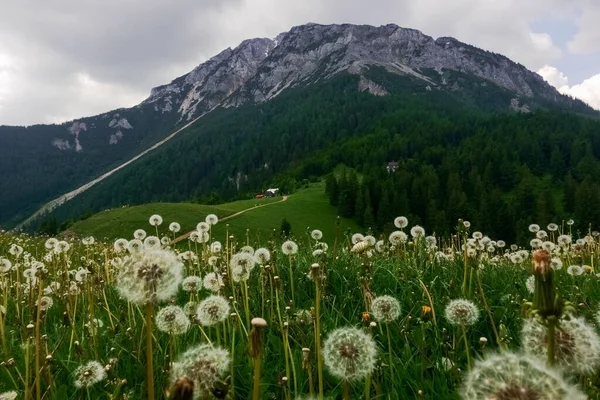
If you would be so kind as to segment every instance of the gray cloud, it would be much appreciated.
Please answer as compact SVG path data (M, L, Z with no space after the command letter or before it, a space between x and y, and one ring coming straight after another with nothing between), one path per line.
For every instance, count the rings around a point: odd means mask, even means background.
M300 2L273 0L108 0L100 2L89 0L19 0L0 4L0 124L26 124L64 120L136 104L148 95L151 87L167 83L228 46L235 46L243 39L262 36L271 37L296 25L308 22L329 23L351 23L379 25L393 23L418 29L432 36L452 36L477 46L505 54L535 71L567 55L567 51L590 52L599 51L595 38L598 32L586 16L588 12L600 12L600 6L590 0L529 0L456 0L443 2L436 0L380 0L375 2L360 0L307 0ZM580 30L567 49L560 49L552 41L552 32L531 32L531 21L553 15L563 15L579 24Z

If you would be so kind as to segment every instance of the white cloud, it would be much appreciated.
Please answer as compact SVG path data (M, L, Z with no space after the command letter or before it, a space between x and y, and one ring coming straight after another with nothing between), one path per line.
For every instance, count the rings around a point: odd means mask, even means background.
M582 100L595 109L600 110L600 74L597 74L583 81L582 83L571 86L568 83L568 77L556 68L548 65L546 65L537 72L546 80L546 81L558 89L562 93Z
M600 51L600 29L598 29L598 22L600 19L600 3L596 0L577 0L580 4L580 14L577 20L578 31L568 44L569 51L575 54L588 54Z

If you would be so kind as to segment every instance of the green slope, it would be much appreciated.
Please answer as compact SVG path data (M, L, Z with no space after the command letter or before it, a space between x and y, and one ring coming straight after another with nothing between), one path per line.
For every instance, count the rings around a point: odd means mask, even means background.
M221 219L243 211L240 215L234 216L216 225L213 234L216 240L225 240L227 225L229 225L229 232L239 238L245 238L247 234L253 242L258 237L266 238L274 229L279 230L282 219L286 218L291 224L293 233L297 236L303 235L307 228L323 230L324 240L329 241L334 237L337 214L335 207L329 206L323 184L314 184L307 188L299 190L291 195L283 202L281 198L244 200L213 206L184 203L155 203L131 207L114 209L101 212L87 219L73 224L69 229L81 236L93 236L98 239L113 239L121 237L130 238L135 230L141 228L150 233L155 229L149 225L148 219L152 214L162 215L164 222L158 229L161 236L167 233L169 223L175 221L181 224L182 228L180 235L191 230L210 213L214 213ZM355 222L345 219L340 219L340 232L347 230L358 231L359 229Z

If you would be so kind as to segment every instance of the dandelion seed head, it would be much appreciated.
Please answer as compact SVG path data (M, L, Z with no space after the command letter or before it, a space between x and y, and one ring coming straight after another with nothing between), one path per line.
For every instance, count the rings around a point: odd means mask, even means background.
M210 214L206 216L205 221L207 223L210 225L215 225L217 224L219 220L217 216L214 214Z
M356 233L352 235L351 240L351 241L353 245L358 243L364 241L364 235L360 234L361 233Z
M373 299L371 306L373 316L377 321L387 323L392 322L398 319L400 315L401 311L401 307L399 301L395 298L391 296L385 295L383 296L379 296Z
M534 294L535 290L535 277L534 275L530 275L526 281L526 287L529 293Z
M45 241L45 248L48 250L53 250L58 242L59 241L55 238L50 238Z
M89 246L95 243L95 238L93 236L89 236L82 239L82 244L86 246Z
M200 232L207 232L210 230L210 226L207 222L201 221L203 222L198 223L196 227L196 229Z
M151 226L155 226L156 227L161 225L163 221L163 219L160 215L154 214L156 215L152 215L149 219L149 222Z
M317 229L315 229L311 231L311 238L318 241L322 239L323 235L322 231Z
M408 226L408 220L407 218L403 216L399 216L394 219L394 224L396 228L401 229L402 229Z
M412 237L415 238L425 236L425 229L418 225L416 225L412 227L410 231Z
M143 240L144 240L147 235L146 231L142 229L138 229L133 233L134 239Z
M223 285L223 281L221 276L213 272L207 274L204 278L203 283L204 288L212 292L213 293L218 293L221 288L222 283Z
M15 391L12 391L8 392L0 393L0 400L13 400L17 399L18 393Z
M468 400L493 399L498 400L562 400L566 399L575 400L583 400L587 397L575 386L567 382L557 370L547 367L544 363L530 356L511 353L502 353L489 356L475 364L473 368L465 377L461 391L461 399Z
M536 237L543 240L544 238L545 240L548 236L547 232L543 230L540 230L536 232Z
M593 372L600 364L600 339L593 326L589 324L582 318L561 319L559 326L555 331L555 361L567 370L585 375ZM526 353L537 358L542 362L547 359L547 327L534 320L525 320L521 331L522 347Z
M180 335L186 332L190 326L190 321L184 310L178 306L166 306L160 310L156 315L156 325L159 330L174 335Z
M203 286L203 282L201 278L197 276L189 276L182 280L182 287L183 291L190 293L193 292L197 292L201 290Z
M283 243L281 247L282 251L283 254L289 256L297 254L298 250L298 246L294 241L288 240L287 241Z
M473 325L479 318L479 310L473 302L465 299L454 299L456 300L451 300L445 309L445 317L452 325L465 326Z
M197 311L197 320L204 326L211 326L223 321L230 315L230 307L228 301L220 296L212 295L200 302Z
M171 222L169 226L169 230L174 233L178 233L181 229L181 225L180 224L176 222Z
M582 275L585 271L583 267L578 265L570 265L567 269L567 273L572 276L578 276Z
M149 249L159 249L161 246L161 242L159 238L155 236L147 236L144 240L143 245L144 243L144 248Z
M530 232L534 233L538 233L536 232L540 231L540 226L537 224L530 224L528 228Z
M388 239L391 244L395 246L398 246L402 244L407 242L408 238L407 234L402 231L395 231L390 234Z
M103 365L96 361L91 361L84 365L77 368L74 372L75 379L73 384L78 388L88 388L106 379L107 375L105 369Z
M377 361L377 347L375 342L371 336L359 329L351 327L337 329L330 333L323 346L323 357L324 363L331 374L340 379L350 381L359 380L364 378L373 372Z
M222 244L218 241L213 241L215 242L211 243L210 249L212 254L220 253L222 250Z
M555 270L560 270L563 266L563 264L559 257L555 257L550 260L550 266Z
M113 247L114 251L118 254L120 254L124 252L128 249L129 245L129 242L125 239L122 238L118 239L114 242Z
M52 298L48 296L43 296L38 300L37 305L41 311L46 311L48 310L53 306L54 302Z
M558 236L557 241L558 244L562 246L567 246L572 243L572 239L570 235L563 234L563 235Z
M200 399L212 397L212 390L216 383L228 372L230 363L231 362L228 351L219 347L208 344L203 344L192 348L181 354L173 365L171 372L171 382L176 382L179 378L186 377L194 382L194 399Z
M139 239L133 239L128 242L128 246L127 246L130 253L137 253L142 251L144 246L142 241Z
M174 296L177 292L180 283L182 279L182 273L183 265L172 251L159 249L147 249L132 254L117 271L116 285L119 292L123 297L132 302L138 304L145 304L149 302L159 301L165 301Z
M269 250L265 248L258 248L254 253L255 264L256 263L262 265L266 264L270 261L271 257Z
M0 273L5 273L9 272L12 268L12 262L6 258L0 257Z

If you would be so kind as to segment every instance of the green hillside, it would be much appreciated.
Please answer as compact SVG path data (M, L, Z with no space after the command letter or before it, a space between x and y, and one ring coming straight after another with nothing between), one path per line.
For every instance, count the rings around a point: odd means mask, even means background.
M152 214L160 214L164 221L159 230L161 236L168 232L168 225L174 221L180 223L182 228L178 235L189 232L210 213L216 214L221 219L230 217L215 226L214 233L215 240L224 240L227 227L237 237L246 237L247 227L251 227L248 233L251 241L260 238L265 238L272 233L273 229L279 230L282 219L285 218L291 223L293 235L299 236L306 232L306 228L323 230L324 240L329 241L334 237L337 214L335 207L330 206L324 191L324 185L319 183L297 191L288 197L284 202L281 198L243 200L214 206L185 203L155 203L131 207L120 208L104 211L72 225L69 229L81 236L93 236L98 239L113 239L121 237L130 238L135 230L141 228L151 233L153 229L147 221ZM359 229L355 222L348 219L341 219L340 233L350 228L354 232ZM238 212L243 213L231 217Z

